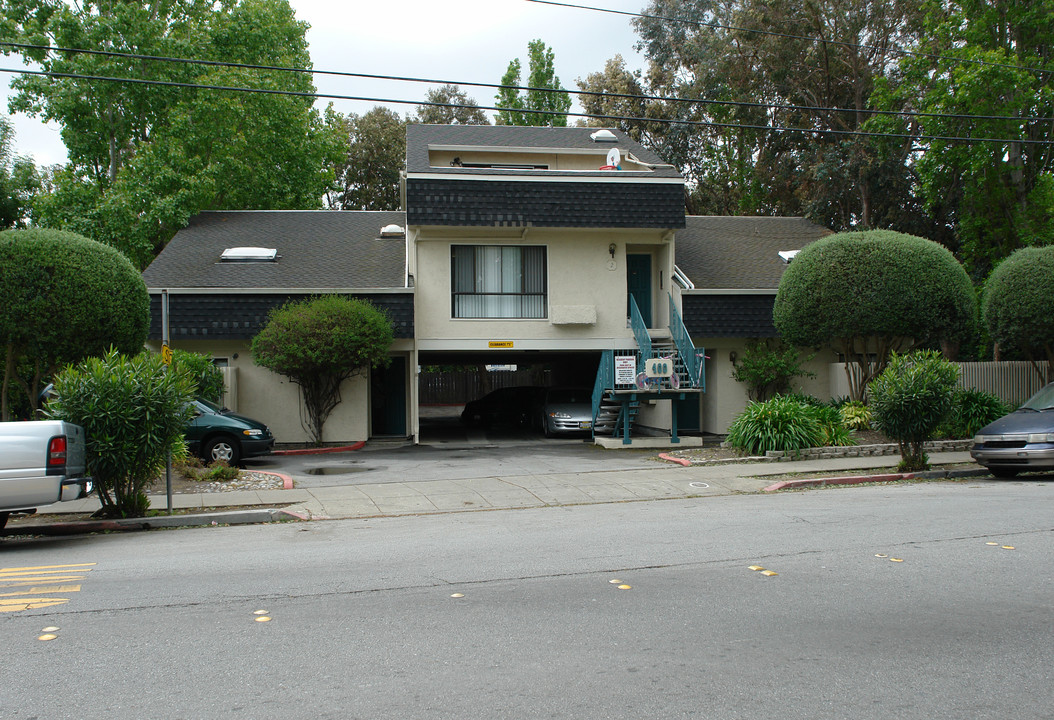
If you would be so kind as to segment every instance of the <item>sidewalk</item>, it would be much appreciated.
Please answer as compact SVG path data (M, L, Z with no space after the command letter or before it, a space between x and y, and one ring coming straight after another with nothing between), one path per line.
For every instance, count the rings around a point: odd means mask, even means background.
M202 510L198 513L153 518L94 528L91 523L77 523L76 532L89 532L95 529L120 529L184 525L232 524L287 519L339 519L526 508L700 497L753 493L816 484L845 484L887 479L894 472L900 456L873 456L819 459L770 463L741 463L685 466L657 463L654 468L536 475L505 475L446 480L349 485L299 489L173 495L173 509ZM62 515L91 513L99 507L96 497L39 508L39 514L53 517L60 526ZM941 466L972 462L968 452L937 452L929 454L933 470L922 475L930 478L950 475ZM6 534L42 533L42 524L9 527ZM984 469L976 467L949 471L956 477L988 474ZM152 509L167 509L166 495L151 495ZM795 473L794 481L779 483L773 477ZM833 473L837 476L816 480L809 475ZM836 477L841 473L858 473L851 477ZM217 507L225 508L224 512L208 512Z

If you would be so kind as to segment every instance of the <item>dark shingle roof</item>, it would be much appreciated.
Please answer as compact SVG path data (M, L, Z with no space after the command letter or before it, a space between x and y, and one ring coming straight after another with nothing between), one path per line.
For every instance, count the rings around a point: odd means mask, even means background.
M608 178L619 176L636 179L659 178L681 178L677 169L666 164L664 160L617 129L609 129L618 138L616 142L594 142L589 136L601 128L586 127L557 128L543 127L444 125L408 125L407 132L407 173L455 173L461 175L494 175L603 176ZM650 171L613 173L609 171L576 172L481 169L443 167L432 168L429 161L429 146L443 146L514 149L597 150L605 154L613 147L618 148L624 157L630 152L643 163L660 166Z
M170 294L169 301L169 315L170 333L172 340L217 340L248 339L254 337L266 323L270 310L288 302L308 299L308 294L243 294ZM411 291L401 293L382 293L352 296L368 300L376 307L384 311L392 321L395 338L410 338L414 337L414 299ZM151 299L151 316L150 339L162 339L161 294L152 294Z
M282 289L352 289L401 288L405 286L405 239L401 237L379 238L381 228L389 224L406 225L405 213L399 212L308 211L225 211L202 213L192 218L187 227L179 231L142 275L149 288ZM223 249L243 246L276 248L280 259L276 262L239 263L219 262Z
M676 264L700 290L713 289L776 289L786 265L778 256L779 251L796 250L831 233L828 229L803 218L765 217L720 217L688 216L684 230L676 233Z
M744 294L728 295L700 294L696 295L686 294L682 296L682 310L683 320L690 335L696 339L738 337L774 337L778 335L773 323L774 294L760 295Z
M407 222L413 226L424 225L507 227L569 227L648 228L671 229L684 227L684 186L677 184L574 182L532 182L501 180L489 180L407 179Z

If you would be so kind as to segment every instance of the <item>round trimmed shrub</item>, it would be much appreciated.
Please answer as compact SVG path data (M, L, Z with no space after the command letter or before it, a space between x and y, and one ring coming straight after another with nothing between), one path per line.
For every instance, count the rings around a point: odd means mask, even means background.
M988 278L982 301L982 317L991 339L1005 350L1017 350L1035 362L1048 362L1048 380L1051 375L1050 364L1054 363L1054 261L1054 246L1024 248L1017 250L996 267Z

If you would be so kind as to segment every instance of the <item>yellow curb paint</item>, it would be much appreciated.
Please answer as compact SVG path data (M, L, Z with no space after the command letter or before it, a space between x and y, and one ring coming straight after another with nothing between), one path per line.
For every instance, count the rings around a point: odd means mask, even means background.
M38 636L37 640L44 641L48 641L56 639L58 635L52 634L45 634Z

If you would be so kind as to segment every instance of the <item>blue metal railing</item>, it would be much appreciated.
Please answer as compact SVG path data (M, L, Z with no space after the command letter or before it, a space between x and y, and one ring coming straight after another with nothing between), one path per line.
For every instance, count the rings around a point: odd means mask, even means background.
M630 309L630 316L631 328L639 350L637 366L638 372L643 372L645 359L650 358L652 354L652 346L650 334L636 303L634 298L631 294L629 297Z
M602 400L606 391L614 386L614 350L609 350L602 351L592 395L592 433L595 439L595 427Z
M683 363L691 387L705 389L704 364L705 353L702 349L698 349L694 346L671 294L668 294L669 302L669 314L671 335Z

